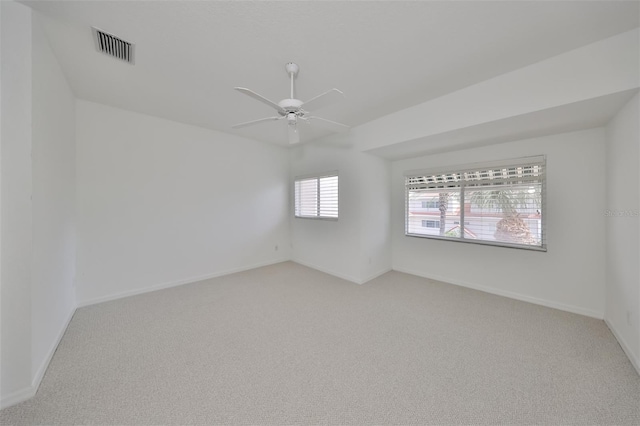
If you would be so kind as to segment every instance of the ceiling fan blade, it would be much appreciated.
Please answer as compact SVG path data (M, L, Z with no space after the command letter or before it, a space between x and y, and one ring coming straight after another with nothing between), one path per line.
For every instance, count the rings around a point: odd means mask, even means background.
M319 109L336 102L344 98L345 97L343 92L335 88L334 88L315 97L303 103L303 108L308 111Z
M315 116L309 116L304 118L307 120L317 120L321 122L329 125L339 132L342 131L346 131L350 129L350 126L337 122L319 117Z
M289 143L292 144L296 144L300 142L300 135L296 124L291 125L291 124L287 126L288 128L288 133Z
M286 111L276 103L253 91L249 89L241 87L235 87L234 89L251 97L270 106L275 109L282 114L286 114Z
M250 126L259 123L269 121L281 120L285 117L266 117L268 118L264 118L250 121L237 124L231 127L235 129Z

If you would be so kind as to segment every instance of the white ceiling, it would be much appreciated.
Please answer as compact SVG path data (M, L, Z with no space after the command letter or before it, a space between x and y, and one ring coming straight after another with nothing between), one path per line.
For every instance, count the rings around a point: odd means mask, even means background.
M639 2L593 1L409 2L397 1L286 2L196 1L24 1L42 14L42 23L75 95L79 98L287 146L284 122L271 122L240 130L231 129L232 124L273 115L269 108L231 89L235 86L247 87L277 101L288 96L288 81L283 64L294 60L302 67L297 81L298 97L305 100L334 87L341 89L347 98L340 103L313 113L354 126L385 115L639 26ZM96 52L89 27L93 25L136 44L136 63L132 66ZM325 135L327 130L319 128L302 135L304 141Z
M604 126L638 91L634 89L590 99L521 115L475 125L378 148L366 151L378 156L392 160L396 160L457 150L485 146L518 140L526 139L567 132Z

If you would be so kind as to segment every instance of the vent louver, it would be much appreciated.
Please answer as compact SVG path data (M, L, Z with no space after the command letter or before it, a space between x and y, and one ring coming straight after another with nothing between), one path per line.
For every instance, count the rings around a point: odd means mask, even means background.
M97 50L108 55L132 64L134 63L134 44L94 27L92 27L92 30Z

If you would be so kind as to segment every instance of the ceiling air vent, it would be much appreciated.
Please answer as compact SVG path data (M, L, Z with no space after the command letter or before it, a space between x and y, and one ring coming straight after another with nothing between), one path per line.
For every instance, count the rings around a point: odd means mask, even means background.
M108 55L132 64L134 63L134 49L135 45L111 34L105 32L95 27L91 27L96 45L97 50Z

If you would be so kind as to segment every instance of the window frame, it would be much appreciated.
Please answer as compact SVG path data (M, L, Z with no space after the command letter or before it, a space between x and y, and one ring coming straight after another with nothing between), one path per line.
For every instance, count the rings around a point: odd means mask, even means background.
M423 170L412 170L404 172L405 188L405 212L404 216L406 237L425 238L435 240L475 244L543 252L547 252L547 241L546 212L547 208L546 195L547 164L545 155L536 156L457 166L453 166ZM473 173L486 170L499 169L513 169L537 164L541 167L537 177L528 177L523 180L516 178L510 184L508 179L502 184L506 187L515 187L526 182L533 182L540 185L540 240L540 245L533 245L487 240L464 238L465 227L468 223L467 219L462 212L459 222L463 222L464 216L464 223L461 227L461 237L456 237L436 235L418 234L409 232L409 194L412 188L408 181L412 178L429 177L446 177L443 181L429 184L431 190L441 190L445 192L458 192L464 203L464 192L470 188L476 187L483 188L478 183L468 179L462 179L447 181L448 177L462 176L466 173ZM481 177L479 182L485 182Z
M331 221L339 221L339 210L340 180L338 171L332 171L328 172L307 175L295 176L293 182L293 196L294 218L299 219L324 220ZM309 180L315 180L317 184L317 192L315 209L317 213L316 215L301 215L297 214L298 208L298 198L297 183L301 181L307 181ZM321 216L320 211L322 210L320 192L320 180L326 178L332 178L335 177L337 181L335 201L336 199L336 216Z

